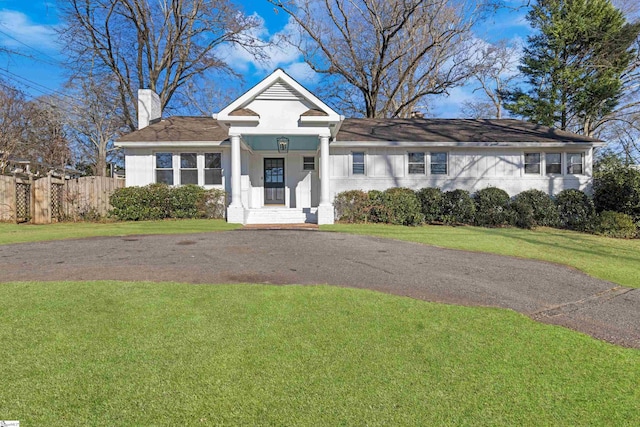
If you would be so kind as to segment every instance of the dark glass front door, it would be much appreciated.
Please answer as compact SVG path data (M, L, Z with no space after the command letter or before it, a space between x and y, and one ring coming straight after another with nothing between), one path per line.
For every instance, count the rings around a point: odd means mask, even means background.
M284 169L284 158L264 158L264 178L265 204L285 204L285 192Z

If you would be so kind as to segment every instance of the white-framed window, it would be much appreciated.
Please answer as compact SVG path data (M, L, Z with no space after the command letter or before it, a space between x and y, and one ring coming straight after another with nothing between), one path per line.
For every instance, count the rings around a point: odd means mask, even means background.
M426 156L424 152L408 152L408 173L413 174L424 175L426 172Z
M173 185L174 181L173 158L173 153L165 152L155 153L155 183L162 183L170 185Z
M558 175L562 174L562 153L545 153L545 173L548 175Z
M303 159L303 171L314 171L315 169L315 157L311 156L304 156Z
M524 174L535 174L539 175L541 171L541 153L524 153Z
M435 175L448 175L448 152L430 152L430 174Z
M352 152L352 175L366 175L366 153L362 151L357 152Z
M180 153L180 184L183 185L193 184L198 185L198 174L197 157L197 153Z
M583 153L566 153L567 161L567 174L584 174L584 158Z
M221 153L204 153L204 185L222 185L222 170Z

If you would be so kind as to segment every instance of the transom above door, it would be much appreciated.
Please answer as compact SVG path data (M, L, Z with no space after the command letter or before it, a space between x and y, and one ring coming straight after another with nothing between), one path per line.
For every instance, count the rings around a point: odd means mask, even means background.
M264 204L276 204L285 205L285 179L284 158L264 158Z

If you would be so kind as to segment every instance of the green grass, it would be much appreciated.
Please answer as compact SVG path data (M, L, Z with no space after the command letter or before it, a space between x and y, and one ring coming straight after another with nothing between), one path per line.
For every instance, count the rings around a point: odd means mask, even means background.
M75 223L59 223L47 225L14 224L0 223L0 244L16 243L102 236L114 236L144 234L168 234L191 233L232 230L240 227L235 224L229 224L223 220L164 220L160 221L118 222L94 223L85 222Z
M592 276L630 287L640 288L640 239L632 240L616 239L564 230L545 228L534 230L526 230L514 228L495 228L432 226L412 227L372 224L362 225L338 224L329 226L322 226L321 230L334 231L396 239L455 249L484 252L548 261L574 267Z
M604 343L564 328L540 324L508 310L440 305L368 291L327 287L162 284L113 282L8 283L0 285L0 341L2 345L0 412L2 418L19 420L26 425L452 425L640 425L640 352Z

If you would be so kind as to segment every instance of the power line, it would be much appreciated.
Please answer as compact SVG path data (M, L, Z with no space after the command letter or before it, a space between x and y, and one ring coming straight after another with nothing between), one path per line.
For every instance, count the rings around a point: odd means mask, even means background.
M64 66L59 60L40 50L31 46L24 42L14 37L8 33L4 31L0 30L0 34L2 34L7 37L24 46L36 52L53 60L54 61L50 61L39 58L33 57L31 58L56 66ZM0 23L0 27L1 26L8 28L4 23Z

